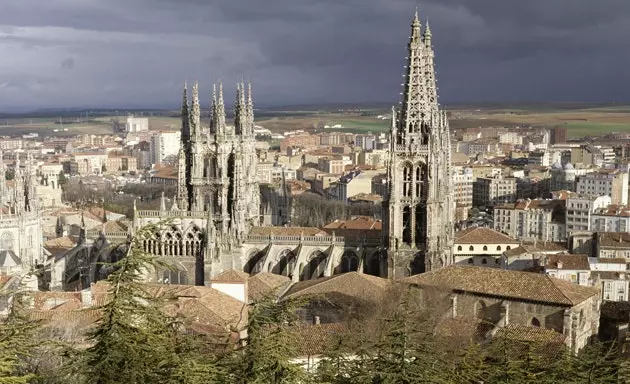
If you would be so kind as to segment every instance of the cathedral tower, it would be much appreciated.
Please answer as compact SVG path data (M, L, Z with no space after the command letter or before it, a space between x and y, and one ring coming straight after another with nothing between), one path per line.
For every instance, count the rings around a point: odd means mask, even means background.
M390 278L398 278L438 268L452 262L454 200L451 172L450 136L446 113L439 108L433 58L434 54L431 42L431 32L427 22L423 32L416 12L411 27L402 104L399 109L393 108L390 136L390 154L388 162L389 193L384 202L384 243L388 249L388 273Z

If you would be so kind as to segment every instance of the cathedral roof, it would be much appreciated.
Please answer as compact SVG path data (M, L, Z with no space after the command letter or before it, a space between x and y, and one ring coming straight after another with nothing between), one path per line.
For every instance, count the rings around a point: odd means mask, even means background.
M580 286L571 282L551 277L545 274L534 273L474 266L452 265L441 269L403 279L405 282L421 286L435 286L468 293L493 296L521 300L550 303L565 306L574 306L600 293L596 288Z
M327 224L322 228L327 229L334 229L341 228L345 229L378 230L382 229L382 220L377 220L369 216L357 216L347 220L335 220L334 222Z
M390 280L356 272L350 272L328 277L298 282L292 285L283 295L283 299L291 299L324 295L340 295L357 299L371 301L378 301L384 294L391 284Z
M285 276L266 272L261 272L248 278L248 291L249 301L251 302L259 300L268 295L277 295L286 287L291 283L291 279Z
M60 237L52 239L50 239L44 242L44 247L47 248L61 248L68 249L73 248L76 244L76 242L71 238L67 236L63 236L65 237Z
M499 232L488 228L480 227L473 227L455 233L455 244L498 244L517 243L517 240Z
M237 270L232 269L223 272L218 275L212 279L212 282L223 283L242 283L247 282L250 274Z

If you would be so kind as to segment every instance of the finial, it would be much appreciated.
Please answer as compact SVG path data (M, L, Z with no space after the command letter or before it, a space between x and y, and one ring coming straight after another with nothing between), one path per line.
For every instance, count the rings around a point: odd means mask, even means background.
M223 90L222 81L220 81L219 84L219 88L218 101L219 105L223 105Z
M418 5L416 4L415 10L414 21L419 21L418 12Z
M217 96L216 83L213 83L213 87L212 96L213 104L216 104L217 98Z
M429 22L427 17L425 29L424 36L430 38L432 35L430 28Z
M165 195L163 191L161 195L160 211L166 211L166 204Z

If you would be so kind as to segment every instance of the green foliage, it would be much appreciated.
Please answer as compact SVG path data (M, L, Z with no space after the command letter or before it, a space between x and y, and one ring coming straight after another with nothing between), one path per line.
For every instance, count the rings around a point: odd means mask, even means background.
M61 171L58 176L58 182L60 186L64 185L68 182L68 178L66 177L64 172L62 171Z
M228 372L227 382L243 384L290 384L299 383L307 379L304 370L298 365L290 361L296 356L297 336L291 328L298 322L297 311L301 303L289 301L277 303L270 298L266 298L252 305L248 314L247 335L241 347L224 358L223 364Z
M146 285L142 284L143 276L153 268L168 268L141 250L143 240L148 239L160 227L151 225L138 232L130 244L128 253L124 258L113 264L114 270L108 277L109 289L107 293L109 299L99 308L103 315L88 336L91 346L77 355L76 361L69 361L71 371L80 378L79 382L100 384L123 383L198 383L200 375L211 374L211 362L191 358L184 363L180 358L189 356L185 350L178 350L178 341L179 324L176 319L164 313L163 308L169 298L160 298L148 291Z
M23 315L23 305L24 295L19 292L13 294L12 308L6 320L0 323L0 384L23 384L31 382L36 376L27 370L27 360L31 355L37 344L35 337L39 327L38 323L30 321Z

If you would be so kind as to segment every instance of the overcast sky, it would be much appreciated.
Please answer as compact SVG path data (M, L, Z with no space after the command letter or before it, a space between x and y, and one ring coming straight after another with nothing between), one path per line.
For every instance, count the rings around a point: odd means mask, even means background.
M391 102L398 101L410 21L417 3L421 19L429 19L433 33L441 102L544 101L630 102L630 0L617 0L321 0L0 0L0 110L71 107L175 107L179 103L183 80L199 80L203 105L207 105L212 82L222 78L230 101L236 80L252 80L256 102L261 106L329 102Z

